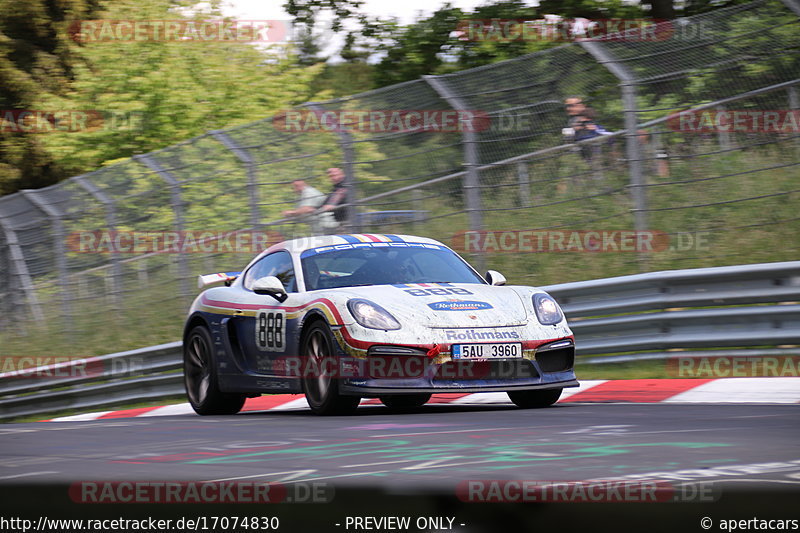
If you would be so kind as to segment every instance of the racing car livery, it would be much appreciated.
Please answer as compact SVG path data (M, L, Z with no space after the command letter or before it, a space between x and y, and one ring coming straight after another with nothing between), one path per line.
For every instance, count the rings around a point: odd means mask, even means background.
M564 387L578 386L574 372L574 338L558 305L544 290L525 286L505 286L505 277L491 270L483 277L446 245L431 239L404 235L353 234L302 238L276 244L254 258L243 271L199 276L199 287L225 283L205 290L193 301L184 330L184 379L189 402L198 414L236 414L247 399L265 393L304 393L311 409L318 414L346 413L356 408L363 397L377 397L392 409L422 406L434 392L475 392L504 391L520 407L545 407L556 402Z

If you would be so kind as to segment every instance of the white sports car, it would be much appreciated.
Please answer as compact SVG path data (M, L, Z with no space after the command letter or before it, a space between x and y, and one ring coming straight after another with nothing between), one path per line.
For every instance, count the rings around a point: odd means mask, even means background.
M505 277L492 270L482 277L454 251L432 239L403 235L353 234L294 239L274 245L254 258L243 271L200 276L200 288L222 281L226 285L205 289L192 304L184 330L184 378L189 401L198 414L236 414L247 398L267 393L304 393L313 412L320 414L348 413L357 407L362 397L378 397L387 406L398 409L422 406L435 393L505 391L519 407L545 407L557 402L563 388L578 386L574 372L574 338L558 305L544 290L525 286L505 286Z

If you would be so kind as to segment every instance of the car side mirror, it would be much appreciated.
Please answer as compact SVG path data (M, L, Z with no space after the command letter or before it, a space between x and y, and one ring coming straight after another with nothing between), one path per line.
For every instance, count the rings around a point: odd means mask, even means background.
M507 281L505 277L499 272L494 270L490 270L485 273L485 278L488 283L495 286L500 286L505 285Z
M282 283L276 276L266 276L256 280L253 284L252 290L257 294L270 295L280 302L282 302L286 300L288 296Z

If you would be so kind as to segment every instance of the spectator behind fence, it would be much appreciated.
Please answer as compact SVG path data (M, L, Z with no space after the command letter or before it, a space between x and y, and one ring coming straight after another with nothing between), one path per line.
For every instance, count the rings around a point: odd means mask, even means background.
M283 213L284 217L292 217L309 224L312 232L315 235L328 233L336 229L338 225L331 212L321 212L319 209L324 203L326 199L325 195L315 188L309 185L303 179L297 179L292 182L292 186L295 192L299 196L295 209L285 210Z
M567 137L571 137L573 133L572 129L577 121L577 117L585 110L585 105L581 97L571 96L564 100L565 109L568 119L566 127L562 130L562 134Z
M582 98L573 96L565 99L565 108L568 118L567 127L562 129L562 134L568 142L573 142L611 133L597 124L595 119L596 113L593 108L586 106L583 102Z
M573 136L575 141L579 141L594 138L603 135L611 134L596 122L596 114L593 108L588 107L584 107L583 111L574 117L574 124L573 126L574 132Z
M333 187L331 192L325 200L321 210L325 212L330 212L333 216L335 221L338 225L347 220L347 209L341 205L347 203L347 186L344 182L345 175L341 168L333 167L326 170Z
M595 121L596 113L591 107L585 107L580 113L574 117L572 141L576 142L594 138L604 135L608 135L612 132L607 131ZM582 145L580 151L585 160L591 160L593 156L599 153L601 149L599 144Z
M669 168L669 156L665 150L660 147L660 139L655 135L659 134L652 134L646 130L638 130L638 135L642 157L645 162L647 167L654 169L656 175L661 178L669 177L670 173Z

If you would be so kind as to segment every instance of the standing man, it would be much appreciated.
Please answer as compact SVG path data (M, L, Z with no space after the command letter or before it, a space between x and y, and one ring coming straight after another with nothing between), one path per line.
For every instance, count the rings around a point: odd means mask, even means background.
M318 208L322 207L326 199L324 195L317 189L309 185L303 179L297 179L292 182L292 186L295 192L298 196L298 200L295 209L286 210L282 213L284 217L295 217L309 224L311 228L312 233L316 235L327 233L339 226L330 212L324 212Z
M327 169L327 173L332 185L332 190L325 200L321 210L325 212L331 212L337 224L341 224L347 220L347 209L341 205L346 203L347 199L347 185L344 183L345 175L341 168L333 167Z
M570 137L574 135L574 131L567 131L573 129L580 118L586 107L581 97L572 96L565 99L564 103L567 116L568 119L566 128L562 131L565 137Z

